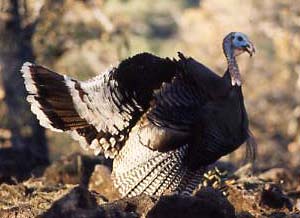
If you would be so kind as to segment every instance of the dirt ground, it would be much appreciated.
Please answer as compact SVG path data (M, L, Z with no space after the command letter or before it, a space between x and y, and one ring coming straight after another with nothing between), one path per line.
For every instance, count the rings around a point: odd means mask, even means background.
M275 218L288 217L300 217L300 197L299 174L296 169L280 168L273 168L265 171L254 169L254 174L250 164L236 170L229 164L225 162L220 162L205 174L199 189L190 197L174 195L160 197L143 195L132 198L126 198L120 199L118 192L114 189L110 176L111 162L106 160L102 157L92 157L80 154L74 154L57 161L45 169L42 177L32 178L19 183L13 180L10 184L4 183L0 185L0 218L23 217L41 217L45 218L54 217L144 217L152 218L173 217L214 217L223 218L236 217L240 218L257 217L271 217Z

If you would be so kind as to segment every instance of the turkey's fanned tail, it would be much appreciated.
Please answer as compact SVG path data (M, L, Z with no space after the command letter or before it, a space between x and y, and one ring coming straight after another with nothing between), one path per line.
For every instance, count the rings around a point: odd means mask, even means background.
M58 132L68 132L85 148L92 148L96 155L103 151L105 156L113 158L117 155L127 138L130 131L143 114L149 107L152 99L154 90L160 88L162 83L170 81L173 77L175 73L176 63L168 59L163 59L147 53L142 53L121 62L119 66L103 73L87 81L81 82L66 76L61 75L46 68L29 63L24 64L21 71L25 80L25 85L28 92L27 100L31 104L31 108L42 126Z
M36 115L41 125L54 131L60 132L88 126L87 122L79 116L73 105L73 101L68 88L66 85L66 81L70 79L47 69L43 67L39 66L26 62L22 67L21 71L25 80L25 86L28 93L27 100L31 105L31 109Z
M26 90L28 91L27 101L30 103L32 112L36 115L41 125L54 131L61 132L68 132L75 140L79 141L80 145L85 149L89 148L93 149L95 154L98 154L106 149L104 142L101 144L107 137L112 138L111 134L99 131L92 125L88 123L85 119L80 116L74 105L74 96L72 95L76 90L79 96L83 96L83 91L80 86L79 82L68 77L56 73L41 66L40 66L27 62L22 67L21 72L24 78ZM106 156L112 156L117 151L113 149L107 152ZM76 84L72 88L66 85L70 83Z

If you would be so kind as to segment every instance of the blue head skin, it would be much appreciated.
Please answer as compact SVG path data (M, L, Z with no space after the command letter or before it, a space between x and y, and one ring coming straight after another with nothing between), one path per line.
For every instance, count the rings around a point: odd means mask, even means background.
M228 67L231 77L231 82L232 86L241 86L242 82L241 77L238 66L236 60L236 56L237 56L245 52L249 53L250 57L255 53L255 48L253 44L248 38L246 35L240 32L231 32L224 38L223 43L223 50L226 57L228 63Z
M245 34L244 34L240 32L236 32L232 34L232 45L234 53L234 56L237 56L241 54L246 51L247 52L248 52L251 58L254 53L255 53L255 48L252 43Z

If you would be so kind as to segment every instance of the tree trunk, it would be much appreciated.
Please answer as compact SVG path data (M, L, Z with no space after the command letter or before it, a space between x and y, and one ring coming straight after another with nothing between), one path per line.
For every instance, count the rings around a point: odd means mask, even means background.
M13 176L17 178L22 178L30 174L32 169L40 164L44 165L48 163L48 152L44 130L39 125L37 121L30 111L29 106L25 99L25 89L23 79L20 72L21 65L26 61L33 61L34 57L31 44L31 40L35 24L35 22L26 18L27 8L26 0L8 0L0 3L0 75L3 85L5 94L4 101L8 109L7 120L5 127L11 130L11 141L12 147L0 149L0 181L7 177Z

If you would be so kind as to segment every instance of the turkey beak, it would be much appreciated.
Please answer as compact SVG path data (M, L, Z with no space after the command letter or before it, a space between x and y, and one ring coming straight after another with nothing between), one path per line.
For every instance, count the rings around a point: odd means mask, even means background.
M244 51L248 52L250 57L251 57L255 54L255 50L256 51L254 46L252 42L249 41L246 46L243 47Z

